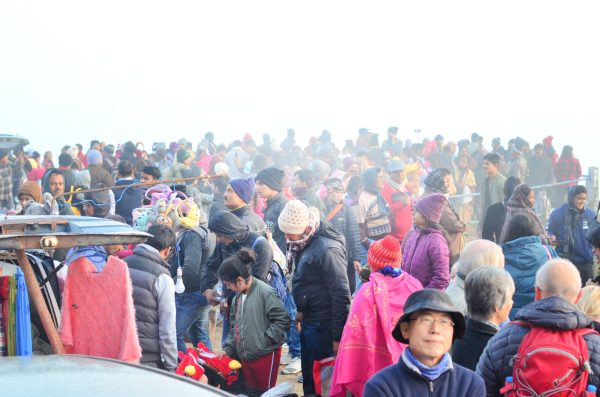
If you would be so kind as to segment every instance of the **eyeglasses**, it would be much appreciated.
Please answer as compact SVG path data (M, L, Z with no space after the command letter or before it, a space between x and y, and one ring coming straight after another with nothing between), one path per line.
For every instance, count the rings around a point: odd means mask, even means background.
M436 322L440 325L440 329L447 330L454 327L455 323L451 320L447 318L436 319L429 315L422 315L415 318L411 318L410 321L416 321L418 325L429 328Z

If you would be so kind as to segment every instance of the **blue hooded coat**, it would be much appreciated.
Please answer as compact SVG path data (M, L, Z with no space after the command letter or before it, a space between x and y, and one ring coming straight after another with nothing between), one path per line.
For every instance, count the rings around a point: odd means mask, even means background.
M539 236L527 236L510 241L502 245L505 261L505 270L510 274L514 281L515 285L515 292L513 296L514 303L509 315L510 319L514 318L518 310L528 304L534 301L535 276L538 269L550 259L557 256L555 251L550 247L544 246Z
M576 265L584 265L593 263L593 250L586 237L587 233L592 222L596 215L592 209L585 207L580 211L574 208L574 203L575 197L586 190L581 186L573 186L569 189L568 196L568 202L556 209L552 212L549 219L548 232L556 236L556 239L559 243L556 250L561 257L567 258Z

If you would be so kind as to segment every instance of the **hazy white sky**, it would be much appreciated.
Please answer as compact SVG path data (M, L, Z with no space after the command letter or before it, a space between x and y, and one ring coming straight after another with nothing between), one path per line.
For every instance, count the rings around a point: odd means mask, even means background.
M172 141L184 136L196 143L205 131L215 131L218 141L229 141L251 131L257 139L266 131L280 140L289 126L295 128L302 141L328 128L338 142L356 135L357 128L365 126L384 134L389 125L398 125L402 134L419 127L425 136L440 133L455 140L477 131L488 139L521 135L533 143L552 133L558 148L571 143L586 166L598 165L592 151L600 129L600 25L597 21L600 9L598 1L304 1L300 2L276 1L10 1L0 0L0 130L28 137L38 151L78 142L86 147L94 137L113 143L142 140L149 147L153 141Z

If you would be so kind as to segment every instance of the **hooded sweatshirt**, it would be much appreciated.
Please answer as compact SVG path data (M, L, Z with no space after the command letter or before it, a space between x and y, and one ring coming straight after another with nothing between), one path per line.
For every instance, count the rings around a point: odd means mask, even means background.
M50 192L50 185L49 181L51 175L58 174L64 176L61 170L55 169L51 169L46 171L42 181L42 190L45 194L45 192ZM56 201L58 205L59 209L59 215L73 215L70 205L66 202L64 196L57 199ZM64 190L66 192L68 191L67 182L65 179Z
M548 232L554 235L559 244L556 248L557 253L562 257L570 259L575 265L583 265L593 263L593 251L591 246L588 242L586 236L590 226L596 215L592 209L585 207L580 211L575 209L574 202L576 196L584 191L581 186L573 186L569 189L568 196L568 202L563 205L552 212L549 219Z
M269 269L273 259L273 253L269 242L258 234L250 231L247 225L230 211L218 211L209 222L209 230L216 234L224 236L234 241L228 245L221 242L217 243L214 254L210 257L206 265L206 270L203 275L200 290L212 289L218 280L217 274L220 266L223 261L228 258L235 255L239 249L244 248L254 249L256 256L256 261L251 264L252 275L262 281L266 281Z

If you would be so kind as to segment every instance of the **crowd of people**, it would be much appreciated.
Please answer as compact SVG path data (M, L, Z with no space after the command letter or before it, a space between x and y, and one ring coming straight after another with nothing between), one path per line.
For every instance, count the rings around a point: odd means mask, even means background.
M243 383L251 390L265 391L277 384L278 373L297 374L306 396L315 395L322 380L313 378L314 363L336 356L329 396L484 396L515 395L522 390L583 390L600 385L600 326L600 287L594 284L597 271L594 260L600 253L600 229L596 229L598 213L589 207L586 187L578 183L583 171L570 145L558 155L549 136L532 146L519 136L502 145L499 137L492 140L489 151L479 133L458 142L446 142L441 135L415 142L400 139L397 127L390 127L382 143L374 132L361 127L356 138L338 149L327 130L301 148L291 128L279 145L266 133L259 145L249 133L228 145L215 142L214 133L206 133L195 148L186 138L169 144L155 143L149 151L142 142L114 146L94 139L86 151L80 144L64 147L56 161L51 153L0 150L0 206L7 215L84 215L121 221L150 234L148 241L135 247L97 248L106 254L123 258L130 270L142 364L173 372L177 366L177 352L199 343L242 362ZM584 361L550 367L541 363L561 354L551 351L535 356L546 339L558 343ZM222 319L221 347L211 345L209 311L216 305ZM540 193L548 196L553 209L547 223L536 210ZM535 375L519 358L526 353L548 376ZM65 253L54 252L56 260L65 260ZM89 247L75 247L85 256Z

